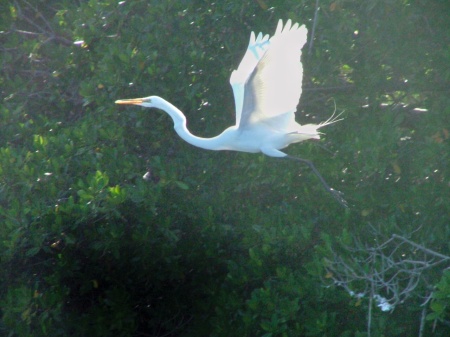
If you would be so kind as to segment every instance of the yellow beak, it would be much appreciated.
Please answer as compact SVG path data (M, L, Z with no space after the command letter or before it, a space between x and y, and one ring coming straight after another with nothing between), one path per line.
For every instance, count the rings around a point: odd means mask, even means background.
M140 104L144 102L144 99L142 98L135 98L131 99L125 99L117 100L116 99L115 104L129 104L127 105L136 104Z

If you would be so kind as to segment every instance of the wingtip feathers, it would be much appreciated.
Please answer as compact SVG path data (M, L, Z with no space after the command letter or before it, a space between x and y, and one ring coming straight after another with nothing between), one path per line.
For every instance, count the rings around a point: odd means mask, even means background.
M283 22L281 18L278 22L276 30L274 35L277 35L281 33L282 31L283 26Z
M282 19L280 19L277 26L276 30L273 36L292 31L302 31L302 33L307 33L307 30L304 24L300 26L299 23L296 23L292 24L292 20L288 19L284 25Z
M291 29L292 22L291 19L288 19L284 27L283 32L290 31Z
M245 81L266 51L271 43L279 39L280 36L288 33L297 33L304 37L300 49L306 41L307 31L305 24L299 27L299 23L292 24L292 20L288 19L284 25L283 20L279 19L276 30L272 37L268 34L264 35L260 32L256 35L254 31L251 32L247 52L237 70L233 71L230 78L230 84L245 82ZM298 34L296 38L292 37L298 41Z
M255 43L256 37L255 38L255 33L252 31L250 35L249 46Z

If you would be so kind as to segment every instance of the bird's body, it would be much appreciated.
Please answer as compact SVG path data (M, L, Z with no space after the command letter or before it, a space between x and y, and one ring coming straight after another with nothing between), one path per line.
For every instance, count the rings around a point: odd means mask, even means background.
M229 150L253 153L261 152L271 157L284 157L301 161L309 165L319 177L327 190L333 194L341 203L345 203L338 192L329 187L317 171L312 163L306 160L290 156L280 150L291 144L310 139L320 139L320 128L338 121L337 117L333 116L324 123L300 125L295 120L295 114L302 90L303 67L300 61L301 50L307 39L307 30L304 25L293 24L288 20L285 27L280 19L275 34L270 38L259 33L257 38L252 31L247 50L237 70L233 71L230 80L235 99L236 119L236 124L226 129L216 137L208 138L197 137L189 132L184 114L172 104L160 97L156 96L133 99L117 100L116 104L132 104L161 109L170 115L174 123L174 129L181 138L192 145L209 150Z

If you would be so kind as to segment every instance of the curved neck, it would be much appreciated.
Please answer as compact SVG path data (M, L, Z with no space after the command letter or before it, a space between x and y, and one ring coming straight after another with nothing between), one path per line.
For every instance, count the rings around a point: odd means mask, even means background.
M174 123L174 128L177 133L182 139L191 144L197 147L210 150L220 150L227 149L223 147L226 131L215 137L210 138L206 138L198 137L190 133L190 132L187 128L187 123L186 118L182 112L176 107L167 101L160 97L154 96L151 99L153 107L160 109L164 111L169 114L172 119Z

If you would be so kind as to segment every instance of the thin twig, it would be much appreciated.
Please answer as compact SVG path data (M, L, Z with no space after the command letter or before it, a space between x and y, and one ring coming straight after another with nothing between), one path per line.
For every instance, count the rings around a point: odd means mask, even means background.
M318 19L318 13L320 8L319 5L319 0L316 0L315 7L315 12L314 14L313 25L310 40L308 51L308 54L311 55L313 46L314 37Z
M438 257L444 260L450 260L450 256L444 255L427 248L424 247L418 244L403 237L396 234L393 234L392 237L395 238L399 239L411 245L412 246L417 248L431 255L437 256Z

